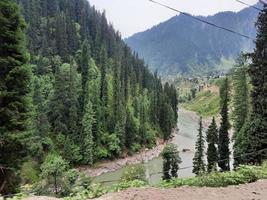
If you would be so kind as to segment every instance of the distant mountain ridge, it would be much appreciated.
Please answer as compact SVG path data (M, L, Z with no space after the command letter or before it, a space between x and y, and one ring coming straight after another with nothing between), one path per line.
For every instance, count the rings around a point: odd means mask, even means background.
M253 41L208 25L194 20L184 15L178 15L146 31L138 33L125 40L128 45L142 57L143 57L153 71L157 70L160 74L194 74L212 72L219 70L221 70L221 61L230 60L234 58L242 51L251 51L254 47ZM259 11L251 8L246 8L238 12L221 12L209 17L197 16L200 18L216 24L236 31L254 38L256 37L256 31L255 24Z

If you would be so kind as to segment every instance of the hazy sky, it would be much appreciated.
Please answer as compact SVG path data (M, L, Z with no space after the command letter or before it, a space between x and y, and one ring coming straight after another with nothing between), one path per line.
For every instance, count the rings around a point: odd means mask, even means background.
M95 5L97 9L106 10L106 14L109 21L113 24L116 29L120 31L123 37L127 37L133 34L150 28L155 25L168 19L178 14L176 12L169 10L158 5L152 3L147 0L89 0L91 5ZM211 15L221 11L238 11L242 9L247 6L241 4L234 0L158 0L158 1L194 15ZM255 4L258 0L242 0L249 4Z

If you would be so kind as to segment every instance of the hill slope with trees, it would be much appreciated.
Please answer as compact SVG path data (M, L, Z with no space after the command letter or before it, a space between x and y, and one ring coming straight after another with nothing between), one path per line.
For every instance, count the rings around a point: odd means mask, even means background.
M178 15L144 32L138 33L129 38L126 39L126 43L140 55L148 63L152 70L156 70L160 73L169 75L173 75L178 73L183 74L197 74L220 71L229 68L229 62L233 59L242 51L251 51L254 47L253 42L247 39L231 33L229 33L211 26L192 19L187 16L182 15ZM249 36L255 39L256 33L255 24L258 13L257 9L247 8L236 13L232 12L222 12L212 16L205 17L197 16L199 18L224 27L231 29Z
M37 178L42 170L41 176L47 178L56 174L50 170L51 166L63 167L62 172L70 167L82 165L92 165L97 161L116 158L126 153L132 154L145 147L154 147L157 138L168 139L172 129L176 124L177 116L176 109L177 105L176 90L173 86L168 84L162 85L160 78L155 74L150 73L143 60L139 59L123 41L119 33L108 23L104 13L99 12L85 0L2 0L1 5L0 30L0 40L5 42L0 52L1 59L0 63L4 70L1 74L0 87L0 128L1 132L0 143L0 161L4 182L0 184L0 193L6 194L14 191L17 185L14 176L18 177L22 162L28 161L27 169ZM25 31L29 54L26 53ZM19 11L23 14L25 22Z

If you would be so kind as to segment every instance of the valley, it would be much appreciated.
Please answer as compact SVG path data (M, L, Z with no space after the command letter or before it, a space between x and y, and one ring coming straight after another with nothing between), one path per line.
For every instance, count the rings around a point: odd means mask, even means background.
M200 5L194 0L182 1L177 8L171 4L150 0L141 3L136 1L126 0L116 5L113 0L108 1L80 0L0 0L0 200L86 200L90 199L105 200L173 200L179 197L183 200L211 199L226 200L265 200L267 188L267 83L267 1L262 0L254 5L237 0L225 1L226 9L218 9L213 3L223 3L219 0L205 0L209 6ZM130 29L139 29L130 22L137 19L131 12L121 12L127 1L133 5L132 10L144 17L140 25L149 21L149 16L156 18L175 11L170 19L142 32L125 39L125 25ZM192 13L183 12L182 3L193 8ZM201 7L207 9L205 15L194 15L201 11ZM118 30L118 19L121 24Z

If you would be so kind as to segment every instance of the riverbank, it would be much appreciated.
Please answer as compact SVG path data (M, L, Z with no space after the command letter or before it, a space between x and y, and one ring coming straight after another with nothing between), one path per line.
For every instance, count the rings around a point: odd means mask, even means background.
M125 166L142 163L145 161L150 161L160 156L161 152L167 143L159 140L157 143L157 146L152 149L145 149L139 153L135 154L135 155L110 161L104 161L98 164L94 167L80 167L79 170L83 172L87 175L91 177L96 177L101 175L119 170L125 167ZM197 125L199 120L199 116L194 112L186 110L182 108L179 111L179 116L181 116L181 119L178 119L177 128L173 130L172 136L173 134L172 142L178 145L180 152L183 149L191 149L191 155L194 150L194 146L197 130ZM209 124L211 119L204 119L203 122L204 127L207 128ZM191 160L192 154L189 159L185 159L184 165L191 164Z
M110 161L104 161L100 163L95 167L91 168L87 167L80 167L79 170L83 172L87 175L91 177L94 177L99 176L105 173L113 172L122 168L128 165L132 165L141 163L145 161L149 161L155 158L160 156L161 151L162 151L166 144L165 142L159 141L157 146L152 149L145 149L139 153L132 155L134 156L129 156L125 158L122 158Z

